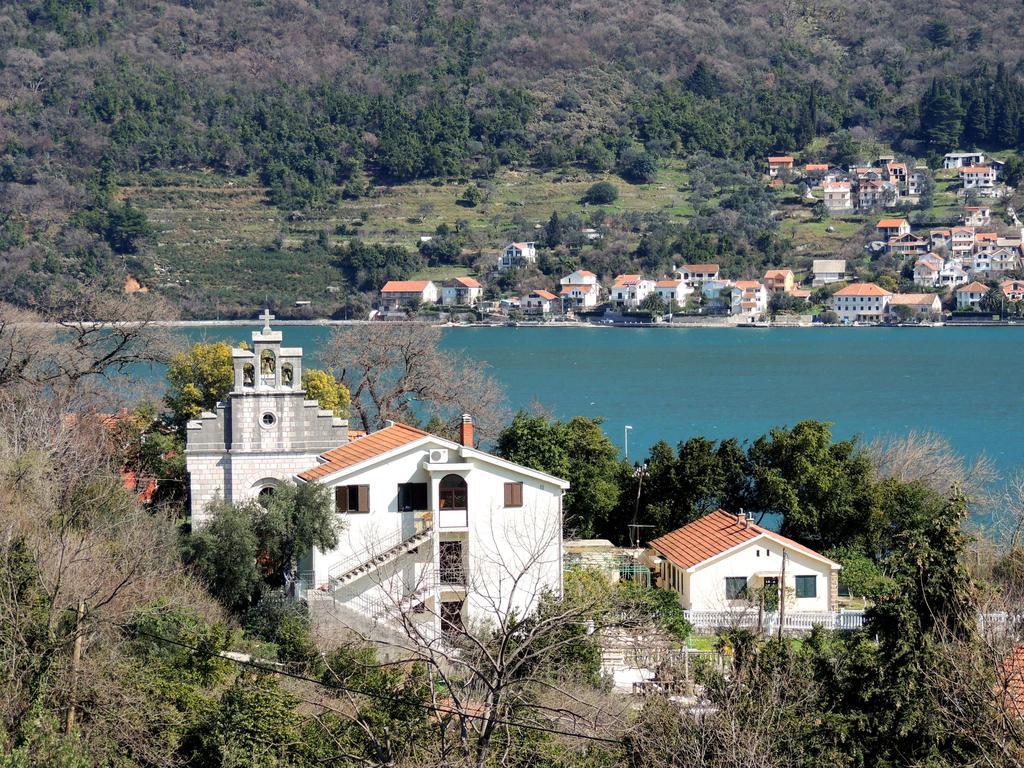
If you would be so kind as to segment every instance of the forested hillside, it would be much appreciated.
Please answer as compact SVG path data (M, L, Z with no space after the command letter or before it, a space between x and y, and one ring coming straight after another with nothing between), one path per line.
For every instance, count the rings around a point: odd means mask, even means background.
M1011 35L1018 9L1000 3L868 2L632 2L519 3L412 0L408 2L116 2L100 0L13 0L0 9L0 260L3 297L29 303L57 284L101 280L123 283L126 272L144 277L155 268L151 250L159 232L123 193L129 179L151 181L163 172L213 172L223 179L246 178L264 188L267 207L310 215L394 184L419 179L488 181L503 169L613 172L630 184L653 181L660 165L700 153L732 161L758 160L771 151L841 153L850 141L874 140L923 157L958 144L1014 149L1021 143L1024 96L1020 81L1021 48Z

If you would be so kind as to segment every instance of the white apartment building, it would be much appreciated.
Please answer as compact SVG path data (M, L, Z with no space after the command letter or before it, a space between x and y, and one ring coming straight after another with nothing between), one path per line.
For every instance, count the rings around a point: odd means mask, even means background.
M845 324L851 324L857 322L877 323L882 321L887 314L892 294L873 283L856 283L845 287L833 295L831 301L833 310L838 314L840 321Z

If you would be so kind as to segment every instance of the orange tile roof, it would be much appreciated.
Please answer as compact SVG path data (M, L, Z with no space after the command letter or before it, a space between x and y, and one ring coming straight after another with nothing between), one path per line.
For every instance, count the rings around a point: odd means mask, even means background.
M794 158L790 156L770 156L767 158L769 163L779 164L786 163L790 164L794 162Z
M1004 661L1003 672L1000 682L1000 696L1004 707L1011 716L1018 717L1024 717L1024 644L1014 648Z
M685 569L695 566L744 542L752 540L764 534L781 544L820 558L820 554L790 539L748 521L744 528L737 516L720 509L650 542L650 546L679 567Z
M459 283L465 287L470 288L480 288L481 284L473 278L466 276L462 276L453 278L453 281Z
M895 305L905 305L909 306L926 305L932 305L936 297L936 294L896 294L892 296L891 303Z
M395 292L421 292L426 288L430 281L423 280L421 281L388 281L381 290L382 293Z
M557 298L556 295L546 290L541 289L531 292L530 297L538 297L547 300L552 300Z
M987 173L993 170L990 166L968 166L960 169L960 174L975 173Z
M656 282L656 287L663 288L678 288L684 281L677 279L667 279L665 280L660 280Z
M792 276L793 274L792 270L788 269L774 269L766 271L764 278L767 279L785 279L786 275Z
M690 272L712 272L716 273L719 272L719 264L708 263L706 264L693 264L683 265L683 270Z
M891 293L872 283L857 283L845 287L834 294L834 296L872 296L876 297L891 296Z
M790 295L796 298L801 298L808 299L811 295L811 291L804 289L793 289L790 293Z
M880 219L875 228L897 228L909 223L904 218L897 219L889 218L887 219Z
M957 293L965 292L974 292L987 293L989 289L988 286L977 281L975 281L957 288Z
M735 284L736 287L744 290L755 289L763 287L761 283L757 281L749 280L744 281L736 281Z
M300 478L307 481L313 481L380 455L402 446L416 441L429 434L421 430L404 424L397 423L352 441L341 445L320 455L324 463L299 474Z
M826 164L819 164L809 163L805 165L805 170L809 172L814 171L827 171L830 167Z
M974 239L981 241L996 241L999 237L997 233L977 233Z

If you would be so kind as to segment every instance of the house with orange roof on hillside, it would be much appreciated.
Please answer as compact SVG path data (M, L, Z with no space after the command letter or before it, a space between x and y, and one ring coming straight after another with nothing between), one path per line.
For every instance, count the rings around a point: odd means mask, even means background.
M657 586L675 592L683 609L691 612L740 613L756 611L759 606L771 609L784 599L786 612L818 613L838 610L838 575L842 566L810 548L755 523L743 513L733 514L720 509L650 542L647 557L657 577Z
M991 189L995 187L997 175L996 170L990 166L978 166L966 166L959 169L959 176L964 190L978 189L980 190Z
M452 306L474 306L482 299L482 286L476 279L466 276L460 276L448 280L443 283L441 293L442 304Z
M769 177L774 179L782 173L791 172L794 167L794 158L790 156L769 156L767 159L767 172Z
M770 292L775 292L790 293L794 287L794 275L792 270L788 269L770 269L765 272L763 279L764 287Z
M186 452L192 523L197 528L209 523L217 500L235 504L272 497L285 483L318 484L326 494L340 528L336 546L301 553L297 572L283 574L290 597L305 600L314 614L376 640L406 639L411 642L443 642L446 633L492 623L513 612L521 616L535 609L542 594L562 592L562 495L570 486L565 480L502 459L478 448L473 418L457 415L456 440L390 421L369 434L348 429L348 421L324 410L301 389L302 349L282 346L282 333L271 329L269 311L262 331L253 332L251 349L233 349L233 386L223 402L186 425Z
M908 220L904 218L881 218L876 225L876 229L879 234L881 240L887 241L891 238L911 233L911 227Z
M397 281L393 280L386 283L381 290L380 304L383 311L394 311L407 308L420 303L437 303L439 296L438 288L431 280L413 280Z
M831 298L832 307L839 317L840 322L845 324L860 323L878 323L883 321L887 315L892 293L873 283L854 283L843 288L835 293Z

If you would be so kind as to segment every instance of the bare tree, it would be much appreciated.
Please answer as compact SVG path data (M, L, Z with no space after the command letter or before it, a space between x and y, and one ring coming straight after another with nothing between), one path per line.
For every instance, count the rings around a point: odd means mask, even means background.
M960 487L975 509L992 505L992 484L998 475L990 458L983 454L969 463L953 448L946 438L933 432L912 431L904 436L879 437L866 446L880 478L893 478L901 482L922 481L938 492L945 494L954 485Z
M167 305L154 297L136 298L107 295L97 290L88 290L53 302L35 313L0 303L0 387L24 383L31 385L44 384L50 387L75 387L89 380L106 379L137 364L166 361L177 343L161 322L171 317Z
M331 335L323 354L323 362L334 369L336 376L350 389L353 409L364 429L371 431L382 427L388 420L412 422L433 421L440 424L439 431L454 437L462 413L473 414L478 440L483 441L493 439L505 423L507 414L503 393L495 380L484 372L484 364L440 349L441 329L416 322L377 323L339 328Z

